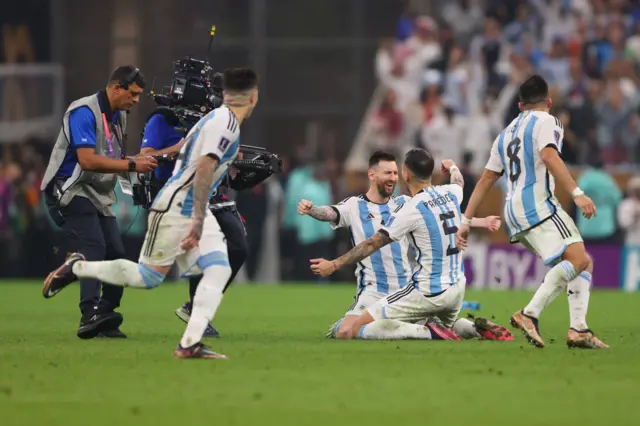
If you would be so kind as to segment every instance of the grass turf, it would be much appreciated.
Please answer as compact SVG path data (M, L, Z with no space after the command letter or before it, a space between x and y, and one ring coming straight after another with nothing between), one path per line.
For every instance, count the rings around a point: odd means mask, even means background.
M356 425L431 424L492 426L638 424L635 404L640 393L640 343L637 336L637 316L640 294L595 293L591 299L590 323L613 348L606 351L568 350L564 344L568 323L566 296L560 296L544 315L540 326L549 346L542 350L531 348L518 333L515 342L444 342L410 341L395 342L333 341L324 339L325 330L350 306L352 286L237 286L228 292L215 322L223 337L209 342L214 349L231 356L229 361L175 360L171 354L185 327L172 313L186 297L186 287L168 284L154 292L127 290L121 310L126 317L122 329L130 335L130 339L81 341L74 336L79 319L76 288L67 289L51 301L42 299L39 285L24 282L0 283L0 422L3 426L26 425L174 425L180 422L214 422L219 425ZM516 292L468 292L467 299L481 301L484 314L506 324L511 313L526 303L530 294Z

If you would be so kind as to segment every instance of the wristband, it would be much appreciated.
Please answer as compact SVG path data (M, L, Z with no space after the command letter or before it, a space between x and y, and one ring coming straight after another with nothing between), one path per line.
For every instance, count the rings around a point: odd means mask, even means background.
M453 167L450 167L449 171L450 173L454 171L454 170L458 170L456 171L460 172L459 168L455 165L451 166Z
M572 192L572 198L574 199L580 196L584 195L584 191L579 187L576 187Z
M471 224L472 220L467 218L467 217L463 215L461 218L461 224L467 226L471 226Z
M136 162L134 160L130 159L128 163L128 171L131 172L135 172L136 170Z

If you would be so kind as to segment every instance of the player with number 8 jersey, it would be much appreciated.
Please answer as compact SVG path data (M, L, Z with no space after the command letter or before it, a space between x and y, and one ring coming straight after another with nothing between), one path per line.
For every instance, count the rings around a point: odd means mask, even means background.
M529 341L537 347L545 347L539 329L539 318L543 310L565 289L568 294L571 321L566 341L569 347L594 348L604 348L609 347L598 339L588 327L586 320L593 269L593 261L587 252L575 223L563 209L554 194L556 179L573 198L584 217L588 219L596 214L595 204L577 185L560 156L564 131L561 122L549 112L552 104L547 83L541 76L533 75L523 82L519 89L521 113L501 132L493 144L489 161L471 196L457 236L458 243L464 245L468 236L470 219L490 189L503 174L508 179L504 207L505 224L512 242L519 242L536 254L551 268L532 300L526 307L512 316L511 324L522 330Z
M560 120L546 112L529 110L521 113L500 133L493 145L488 163L486 168L497 173L504 172L507 179L507 189L504 207L505 224L510 237L536 226L562 209L554 194L555 186L555 179L544 166L540 152L546 147L552 146L561 153L564 130ZM576 231L575 236L579 237Z

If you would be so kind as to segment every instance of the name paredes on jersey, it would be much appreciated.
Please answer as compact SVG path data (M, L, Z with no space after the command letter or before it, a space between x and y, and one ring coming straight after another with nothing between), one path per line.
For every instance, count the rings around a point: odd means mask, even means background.
M434 208L447 205L447 203L453 203L453 201L449 194L448 193L446 194L438 197L434 199L426 200L424 202L428 207L433 209Z

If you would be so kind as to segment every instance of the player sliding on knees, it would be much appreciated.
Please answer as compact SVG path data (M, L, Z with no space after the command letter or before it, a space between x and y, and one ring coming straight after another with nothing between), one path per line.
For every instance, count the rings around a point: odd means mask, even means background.
M563 128L559 120L548 113L551 106L547 83L542 77L534 75L520 85L519 92L521 114L503 130L494 142L486 168L478 182L470 199L457 237L459 245L465 245L469 229L468 217L472 217L489 190L503 173L506 177L508 186L504 208L506 226L512 241L519 242L543 259L546 265L554 265L527 306L513 315L511 319L512 325L522 330L527 338L533 345L542 348L545 344L540 334L538 320L543 310L565 289L568 294L570 317L570 327L566 341L568 347L593 348L608 348L588 327L586 320L592 277L593 263L585 248L583 241L572 219L564 211L554 195L555 179L571 194L576 205L587 220L596 214L596 206L577 185L559 155L562 146Z
M208 201L223 179L238 153L241 122L250 116L258 100L257 75L251 70L244 68L226 70L224 77L224 105L208 113L188 133L172 176L157 196L150 209L149 225L138 264L122 259L113 261L87 262L81 254L73 254L63 265L48 276L43 287L44 298L52 297L65 287L79 278L92 278L115 285L147 289L156 287L163 282L175 261L184 275L203 275L194 298L192 312L184 334L174 353L175 358L227 358L208 349L201 341L204 332L221 303L223 291L231 273L224 236L215 218L208 208Z
M377 150L369 159L368 177L370 181L370 187L365 194L348 198L333 206L314 206L309 200L302 200L298 206L298 212L303 215L308 215L320 221L329 222L333 229L349 227L353 244L358 244L373 236L398 208L411 198L403 195L393 196L398 180L398 168L394 154ZM357 286L353 304L343 317L330 328L327 338L345 338L350 336L349 330L360 314L379 300L407 286L411 280L411 269L408 257L415 257L409 251L409 241L406 237L397 242L393 242L357 264L355 275ZM459 318L452 329L464 338L483 337L494 340L503 336L495 336L487 326L488 322L482 318L477 318L478 328L469 319ZM472 226L481 227L494 231L500 228L500 218L495 216L484 218L474 218ZM449 161L447 165L452 168L453 163Z
M451 175L451 185L431 186L431 177L434 167L434 160L426 150L416 149L407 153L403 167L403 177L413 197L391 197L398 179L397 167L392 155L375 155L370 159L369 178L372 184L365 196L349 198L336 206L314 207L308 202L300 202L299 213L311 215L319 220L330 221L334 227L349 226L356 246L346 254L335 260L313 259L311 268L317 275L328 276L348 264L358 263L357 271L358 289L353 307L329 332L339 338L460 340L458 334L466 338L481 337L493 340L510 340L511 335L509 331L484 319L478 319L475 323L458 317L463 301L466 281L462 269L462 259L456 246L455 233L460 222L459 202L462 198L463 177L452 161L443 162L443 166ZM474 219L474 224L492 229L500 227L498 218ZM417 264L411 275L407 252L410 245L415 254Z

